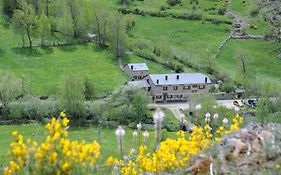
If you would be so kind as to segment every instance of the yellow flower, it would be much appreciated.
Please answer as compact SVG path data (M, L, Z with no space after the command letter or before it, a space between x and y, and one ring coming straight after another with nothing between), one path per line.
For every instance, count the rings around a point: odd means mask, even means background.
M13 137L15 137L19 134L18 133L17 131L13 131L12 134Z
M67 118L64 118L63 121L63 126L66 127L68 125L69 121Z
M67 162L65 162L62 166L62 170L65 172L69 171L70 167L69 163Z
M64 112L60 112L60 116L63 118L67 116L66 115Z

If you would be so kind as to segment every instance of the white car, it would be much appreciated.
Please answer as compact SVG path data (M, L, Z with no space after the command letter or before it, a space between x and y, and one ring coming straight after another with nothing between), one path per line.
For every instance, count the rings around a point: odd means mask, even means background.
M243 107L245 105L239 100L235 100L234 99L233 104L238 107Z

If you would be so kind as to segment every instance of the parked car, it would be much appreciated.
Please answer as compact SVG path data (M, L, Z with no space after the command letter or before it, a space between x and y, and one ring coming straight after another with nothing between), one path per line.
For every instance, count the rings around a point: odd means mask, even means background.
M249 99L248 101L247 99L246 105L250 106L251 107L256 107L257 105L257 101L253 99Z
M245 105L239 100L235 100L234 99L233 104L238 107L243 107Z

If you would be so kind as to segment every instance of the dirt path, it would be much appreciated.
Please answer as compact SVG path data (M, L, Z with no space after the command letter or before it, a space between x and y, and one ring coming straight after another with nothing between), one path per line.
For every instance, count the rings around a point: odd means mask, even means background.
M240 27L243 28L247 26L248 25L248 21L247 21L244 19L240 18L240 16L235 13L235 12L231 10L231 6L232 0L229 0L227 10L226 8L225 16L231 17L234 21L236 23L238 23L242 26Z

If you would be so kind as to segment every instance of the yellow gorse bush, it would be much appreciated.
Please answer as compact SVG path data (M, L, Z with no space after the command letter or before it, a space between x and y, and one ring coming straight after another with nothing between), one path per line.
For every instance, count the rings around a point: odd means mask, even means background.
M73 174L77 172L85 171L94 169L97 160L100 156L100 145L95 141L90 144L86 144L85 141L80 142L76 141L71 141L67 139L68 133L66 130L69 123L69 120L66 118L65 113L62 112L59 119L52 118L51 122L45 126L48 132L48 135L43 143L39 144L35 141L28 139L26 143L23 141L23 137L16 130L12 134L14 139L11 145L11 160L8 166L4 170L4 175L21 174L66 174Z
M212 139L215 139L216 141L220 141L222 136L238 129L243 123L243 119L240 115L236 115L232 122L229 129L225 129L222 125L216 132L218 137L214 137L211 133L212 128L208 125L205 125L203 128L195 126L194 125L192 129L193 131L188 138L183 131L177 133L178 139L167 139L160 143L159 149L152 153L147 152L147 147L142 145L139 149L139 153L135 162L130 160L127 164L122 166L121 173L125 175L136 174L141 174L145 172L153 173L160 172L169 172L173 170L188 167L188 164L191 157L198 154L212 143Z
M16 131L12 132L13 140L11 144L11 158L8 166L4 168L4 175L23 174L29 174L33 175L42 174L87 174L95 172L96 164L97 160L100 156L100 146L95 140L90 144L86 144L85 141L80 142L67 139L68 135L67 129L68 127L69 121L66 117L65 113L61 112L59 119L53 118L45 127L47 130L48 134L43 142L39 144L35 141L29 139L25 142L22 136ZM236 115L232 120L230 127L223 126L219 126L216 131L212 131L211 126L207 124L203 127L193 126L191 134L187 134L181 131L177 133L177 139L167 139L161 142L158 148L153 152L149 152L147 146L140 146L138 155L134 155L133 152L128 155L135 158L128 160L119 160L111 156L110 156L105 163L105 167L116 165L115 167L120 167L120 173L126 175L132 175L141 174L145 172L151 173L164 172L171 172L174 170L188 167L189 163L191 157L198 154L210 145L214 139L219 142L224 135L236 130L238 130L243 123L243 119L240 115Z

